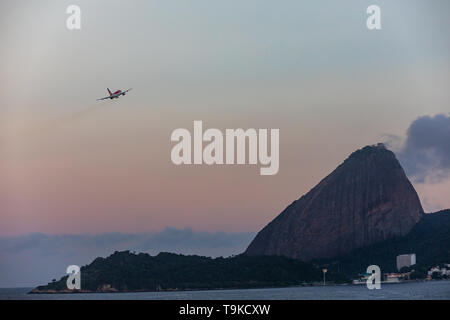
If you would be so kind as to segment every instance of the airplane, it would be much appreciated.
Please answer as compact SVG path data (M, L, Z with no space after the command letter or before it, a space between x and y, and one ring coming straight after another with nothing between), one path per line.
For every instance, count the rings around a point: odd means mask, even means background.
M113 93L108 87L107 89L109 93L109 96L98 99L97 98L97 102L99 100L111 99L118 98L123 95L123 96L129 91L133 89L131 88L129 89L124 91L118 90Z

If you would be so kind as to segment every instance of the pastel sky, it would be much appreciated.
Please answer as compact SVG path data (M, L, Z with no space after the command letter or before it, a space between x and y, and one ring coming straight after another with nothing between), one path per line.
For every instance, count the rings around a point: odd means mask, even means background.
M388 135L404 140L410 124L423 115L450 114L450 44L448 35L450 4L448 0L346 1L209 1L205 0L161 1L43 1L2 0L0 6L0 237L33 233L64 234L116 232L132 233L153 232L169 227L218 232L256 232L289 204L308 191L355 150L366 145L384 141ZM280 170L276 176L259 176L259 166L175 166L170 159L170 133L178 127L192 130L193 120L202 120L205 128L280 128ZM415 183L426 210L433 211L450 207L450 179ZM82 30L73 32L66 29L66 7L71 4L80 5L82 12ZM370 32L366 27L366 9L371 3L381 6L382 30ZM128 95L117 100L100 102L95 100L106 95L106 87L113 89L134 88Z

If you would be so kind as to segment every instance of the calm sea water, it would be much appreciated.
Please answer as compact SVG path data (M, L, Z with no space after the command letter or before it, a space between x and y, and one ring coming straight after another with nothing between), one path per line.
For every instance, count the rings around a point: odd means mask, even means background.
M55 300L69 299L82 300L109 300L118 299L125 300L129 299L134 300L174 300L179 299L220 300L226 299L233 300L285 300L336 299L366 300L377 299L441 299L450 300L450 281L433 281L429 282L423 282L392 284L382 284L381 290L368 290L366 286L362 285L343 286L274 288L260 289L229 290L188 291L180 292L151 292L139 293L67 294L43 294L33 295L27 294L32 288L0 288L0 300L11 299L31 299L44 300L48 299Z

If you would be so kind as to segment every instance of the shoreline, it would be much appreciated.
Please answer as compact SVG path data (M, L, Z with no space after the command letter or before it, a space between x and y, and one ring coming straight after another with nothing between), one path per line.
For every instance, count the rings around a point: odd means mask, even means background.
M365 285L365 283L360 283L356 284L352 283L341 283L327 284L325 285L316 283L318 284L311 284L287 286L258 287L245 287L223 288L211 288L195 289L191 288L187 289L175 289L153 290L100 290L96 291L86 290L68 290L68 289L60 291L52 290L47 290L43 291L36 288L26 293L27 295L54 294L96 294L119 293L151 293L160 292L164 293L169 292L196 292L217 291L240 290L274 289L294 288L313 287L326 287L349 286L354 286L356 287ZM422 283L446 281L450 281L449 279L435 280L430 280L420 279L418 280L408 280L396 282L381 282L382 285L395 285L413 283Z
M239 290L271 289L295 288L298 287L323 287L323 284L305 284L303 285L279 286L248 287L241 287L219 288L203 288L173 289L151 290L100 290L96 291L86 290L70 290L66 289L61 291L52 290L48 290L42 291L35 288L26 294L80 294L87 293L85 294L96 293L126 293L163 292L179 292L202 291L216 291ZM324 285L328 287L337 286L348 286L353 285L350 283L345 283L341 284L336 284Z

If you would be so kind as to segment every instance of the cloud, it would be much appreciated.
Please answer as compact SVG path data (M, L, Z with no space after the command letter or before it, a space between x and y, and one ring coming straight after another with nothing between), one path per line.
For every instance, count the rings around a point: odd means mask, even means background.
M449 177L450 171L450 115L439 114L434 116L422 116L415 120L410 126L407 131L407 137L402 148L396 153L408 176L416 182L421 183L426 182L436 183L444 180Z
M188 229L167 228L160 232L154 233L128 234L118 233L107 233L95 235L82 234L74 235L49 235L38 233L12 237L0 237L0 287L25 287L45 284L54 278L59 279L65 272L68 265L74 264L82 266L89 263L98 256L106 257L115 251L128 250L139 252L145 252L155 255L163 251L176 253L206 255L215 257L220 256L227 256L242 253L254 236L254 233L201 232Z

